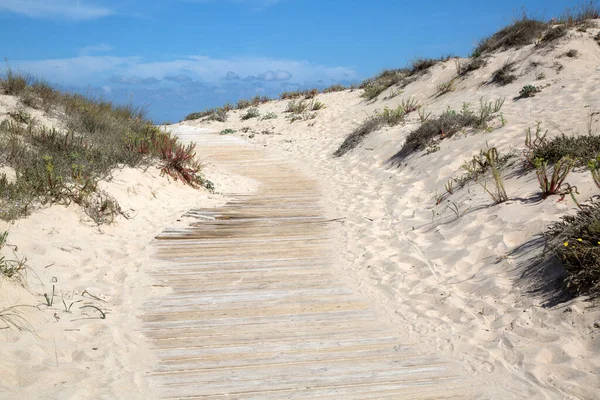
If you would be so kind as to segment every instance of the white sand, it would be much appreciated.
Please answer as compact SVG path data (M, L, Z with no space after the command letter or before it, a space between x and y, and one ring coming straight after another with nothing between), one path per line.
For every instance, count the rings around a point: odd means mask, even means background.
M488 144L504 151L523 148L525 129L540 121L552 133L585 133L588 106L600 108L600 47L591 38L599 29L573 33L554 50L527 47L494 55L486 67L456 82L456 91L436 98L436 86L456 75L454 60L435 66L425 77L405 88L401 95L367 104L360 98L361 90L317 96L327 107L314 120L289 123L282 114L287 102L271 102L260 107L261 113L277 112L279 119L240 121L240 112L233 112L226 123L196 121L184 123L216 130L235 128L251 145L264 146L287 155L320 180L325 203L332 218L344 218L338 228L337 265L350 284L374 301L384 319L397 327L397 334L453 358L478 380L501 384L513 397L587 399L596 398L600 384L600 329L593 325L600 321L599 311L580 299L544 309L543 300L527 293L519 277L522 271L521 260L510 253L564 214L575 210L571 199L523 202L538 193L535 175L506 174L506 187L512 201L496 206L477 184L453 194L445 204L434 205L449 178L459 176L461 164ZM9 280L0 280L0 310L15 304L36 333L0 330L0 398L147 398L155 395L143 375L154 359L138 329L137 310L145 299L161 292L144 273L144 265L152 262L145 249L154 236L192 206L209 207L226 201L223 197L192 189L160 177L154 170L122 169L104 186L133 218L119 218L114 225L95 228L76 207L55 206L41 210L9 227L11 242L30 267L25 288ZM410 156L399 169L386 163L418 124L417 115L411 115L405 125L373 132L361 146L340 159L330 157L348 133L376 109L392 107L413 96L436 116L449 106L459 111L464 101L476 108L481 97L489 101L507 97L502 111L508 123L488 133L467 133L442 142L439 152ZM491 73L508 60L517 61L519 80L507 86L486 85ZM253 190L253 184L240 177L226 176L207 165L207 176L222 190ZM566 181L578 186L580 202L599 192L586 171L572 173ZM512 101L524 84L550 85L534 98ZM0 96L0 121L17 101L8 96ZM95 305L108 313L106 319L89 319L99 314L91 308L80 309L82 304ZM54 306L46 307L43 295L55 286ZM580 50L576 60L560 56L571 47ZM58 123L40 113L34 116L49 125ZM459 218L447 207L453 204L466 214ZM559 74L553 67L554 61L565 65ZM546 79L534 81L538 72L545 72ZM533 60L543 63L536 68L529 65ZM252 129L243 135L241 127Z
M454 92L436 98L436 86L457 74L454 60L434 66L426 76L406 87L401 95L384 101L390 90L381 94L376 102L368 104L360 98L361 90L317 96L327 107L314 120L289 123L283 113L288 101L271 102L259 107L260 113L277 112L278 119L240 121L241 111L230 112L228 122L191 121L183 124L211 128L218 132L229 127L252 143L285 153L305 167L307 172L320 179L331 218L345 218L339 226L338 264L354 287L372 298L400 334L445 353L449 353L471 373L483 379L497 380L518 398L526 387L538 394L535 398L597 399L600 382L600 329L593 324L600 322L598 309L579 299L548 308L542 307L544 299L528 294L521 279L523 260L511 252L529 241L561 216L576 210L570 198L535 199L540 190L534 173L521 176L510 171L504 174L510 201L497 206L476 183L455 193L439 206L435 205L436 194L443 194L446 181L461 174L460 166L488 144L503 152L523 149L526 129L540 120L550 135L585 133L589 107L600 109L600 47L592 39L598 28L584 33L574 31L554 49L530 47L494 54L487 66L458 81ZM507 122L504 128L496 118L493 132L468 132L441 142L440 150L427 156L422 152L405 160L398 169L386 161L400 149L407 134L419 124L417 113L411 114L406 125L383 129L370 135L360 147L339 159L330 157L346 136L373 111L387 106L394 108L412 96L436 116L449 107L459 111L465 101L477 110L480 97L489 102L506 96L502 112ZM517 62L518 81L503 87L487 84L491 74L508 60ZM575 171L566 181L578 187L581 202L599 193L588 171ZM536 97L513 101L525 84L548 85ZM574 59L561 56L572 47L581 53ZM600 133L600 123L595 115L593 130ZM558 74L553 63L560 62L565 68ZM542 71L547 78L535 81L536 75ZM458 207L460 219L449 207ZM530 61L542 62L535 68Z
M148 251L148 243L167 225L173 225L184 212L193 207L208 208L222 204L227 200L218 191L253 191L253 183L246 179L221 173L208 164L204 170L208 179L216 182L217 195L195 189L162 176L157 168L140 169L126 168L115 170L112 180L100 182L101 188L114 197L129 218L118 217L113 224L97 227L78 206L65 207L57 205L37 210L30 216L10 224L0 224L0 231L9 230L8 242L16 248L16 255L7 247L4 252L8 259L27 257L27 270L24 285L4 278L0 279L0 312L11 306L18 314L15 322L27 330L20 332L14 329L0 330L0 398L145 398L156 397L144 376L153 362L152 354L138 327L137 310L146 299L165 289L154 285L144 271L149 263L155 263ZM0 122L16 105L16 98L0 95ZM42 125L60 127L58 121L35 110L28 109ZM4 166L0 172L14 179L14 171ZM54 287L53 306L47 306L44 293L51 296ZM100 312L86 305L96 306L106 314L106 319L99 318Z

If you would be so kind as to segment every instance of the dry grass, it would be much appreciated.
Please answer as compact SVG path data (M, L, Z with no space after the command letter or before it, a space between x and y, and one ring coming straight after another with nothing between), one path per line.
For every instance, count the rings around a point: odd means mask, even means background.
M35 83L22 89L19 93L32 93L37 94L43 107L55 110L55 115L66 129L62 131L39 126L22 110L16 109L11 120L0 122L0 162L16 171L16 181L10 182L4 177L0 176L0 219L11 220L27 215L33 208L49 203L78 204L98 223L109 222L121 211L112 198L98 188L97 182L106 177L117 167L147 165L158 162L163 172L194 186L204 183L199 174L200 169L193 159L193 147L183 146L177 139L155 127L145 116L143 110L129 105L116 105L102 99L58 92L44 83ZM1 87L11 87L4 79Z
M531 44L546 30L548 26L545 22L534 19L530 19L525 15L520 19L515 21L489 37L482 39L473 51L473 56L475 57L498 50L505 50L511 48L517 48Z
M512 73L515 69L515 63L507 61L502 67L497 70L493 72L491 82L503 86L509 84L517 80L517 76Z

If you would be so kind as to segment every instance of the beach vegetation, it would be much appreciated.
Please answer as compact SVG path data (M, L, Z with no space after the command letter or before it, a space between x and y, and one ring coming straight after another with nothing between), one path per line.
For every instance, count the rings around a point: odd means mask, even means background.
M491 82L503 86L509 84L517 80L517 76L512 73L515 69L515 62L506 62L503 66L492 73Z

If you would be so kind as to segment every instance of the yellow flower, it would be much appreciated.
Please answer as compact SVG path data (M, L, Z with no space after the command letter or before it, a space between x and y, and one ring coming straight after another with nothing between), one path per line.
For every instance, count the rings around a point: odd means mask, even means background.
M576 239L580 242L584 241L580 238Z
M567 240L565 243L564 241L564 245L566 248L569 244L569 243Z

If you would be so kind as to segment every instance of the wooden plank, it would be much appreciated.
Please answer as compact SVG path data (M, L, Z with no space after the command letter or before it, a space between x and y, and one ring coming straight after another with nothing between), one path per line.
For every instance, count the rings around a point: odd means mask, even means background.
M199 140L199 152L218 167L240 173L260 182L260 190L254 194L235 195L231 203L214 210L193 209L186 213L190 221L189 226L165 229L153 243L155 262L147 267L157 285L171 288L165 296L148 299L142 312L143 331L154 347L158 362L150 376L164 398L271 399L329 398L334 399L434 399L470 397L470 389L453 365L434 354L425 353L395 335L379 319L371 304L344 285L331 263L334 258L330 241L330 223L322 209L317 184L284 159L268 155L262 150L249 147L239 140L183 129L179 133L183 140Z

